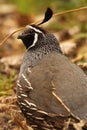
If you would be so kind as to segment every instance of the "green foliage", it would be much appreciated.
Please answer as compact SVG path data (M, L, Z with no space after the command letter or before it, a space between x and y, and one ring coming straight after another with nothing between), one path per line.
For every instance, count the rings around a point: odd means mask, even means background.
M0 96L5 95L10 95L12 93L12 89L15 75L15 70L11 70L10 75L11 76L9 76L5 74L1 74L0 72Z
M52 8L54 10L54 14L56 12L72 9L82 7L87 5L87 0L43 0L45 1L39 0L38 1L32 0L8 0L8 2L13 3L16 5L21 13L30 14L34 15L34 16L42 13L43 15L43 13L46 9L48 7ZM81 25L80 22L76 15L76 13L72 12L74 13L66 14L65 16L66 20L66 24L68 24L63 26L66 26L64 28L68 25L73 27L74 23L76 24L80 24L80 26L81 30L86 32L87 30L87 24L82 23ZM58 26L53 25L52 29L54 27L56 30L56 27L59 28L61 28L63 25L61 24L60 23L60 27L59 26L57 27ZM72 17L72 21L71 19ZM86 13L86 10L85 11Z
M82 0L69 0L65 1L67 0L61 0L63 1L60 0L56 1L58 0L54 0L57 6L57 8L66 10L67 9L71 9L83 6L86 5L84 3L86 2Z
M76 8L84 6L86 6L87 2L87 0L43 0L45 1L40 0L36 1L37 0L8 0L8 2L13 3L17 5L19 10L23 13L29 13L27 14L32 13L32 14L35 13L33 14L38 13L43 13L44 10L48 7L50 7L57 11L59 10L63 10Z
M18 0L20 1L16 0L12 0L14 1L9 0L10 3L12 3L16 4L20 12L21 11L23 13L29 14L29 13L33 14L34 13L35 15L36 12L40 13L44 10L43 9L48 7L48 4L50 7L50 2L51 4L50 0L43 0L45 1L39 0L38 1L32 0Z

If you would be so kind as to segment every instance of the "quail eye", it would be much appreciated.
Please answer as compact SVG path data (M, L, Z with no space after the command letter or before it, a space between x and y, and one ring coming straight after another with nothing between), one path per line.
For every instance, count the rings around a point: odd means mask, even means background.
M31 30L30 28L29 33L34 33L34 30Z

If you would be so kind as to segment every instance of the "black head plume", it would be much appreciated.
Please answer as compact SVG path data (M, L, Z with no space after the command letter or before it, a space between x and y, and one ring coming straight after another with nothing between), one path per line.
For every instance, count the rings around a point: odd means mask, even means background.
M46 8L48 9L46 10L44 18L42 22L37 25L40 25L46 22L52 17L53 13L53 12L50 8Z

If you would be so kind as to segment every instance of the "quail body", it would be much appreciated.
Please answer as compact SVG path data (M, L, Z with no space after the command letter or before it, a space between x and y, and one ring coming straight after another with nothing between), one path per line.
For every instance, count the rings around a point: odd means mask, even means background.
M86 104L87 98L87 77L81 69L71 62L68 58L63 55L57 39L52 34L47 32L39 27L37 27L46 22L51 18L53 14L52 10L49 7L45 13L45 16L42 22L37 25L33 25L27 26L26 30L17 37L22 40L27 50L26 51L22 62L18 79L17 84L17 97L19 106L25 117L28 124L31 125L34 130L56 130L61 129L60 126L59 122L62 122L63 119L67 120L68 118L72 117L78 120L77 116L78 117L82 119L87 120L87 102Z
M37 26L31 25L22 33L17 37L22 40L27 49L24 56L21 66L19 75L17 83L17 95L18 103L28 123L36 130L56 130L58 129L56 124L54 123L59 120L57 120L57 116L62 115L60 116L67 117L71 115L75 115L82 119L87 120L87 77L81 69L70 61L67 57L62 54L59 44L55 36L45 31L38 27Z

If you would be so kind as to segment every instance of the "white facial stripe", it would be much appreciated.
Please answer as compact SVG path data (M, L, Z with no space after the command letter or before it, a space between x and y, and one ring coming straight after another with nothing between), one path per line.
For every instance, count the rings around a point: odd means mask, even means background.
M37 32L40 33L41 33L43 32L29 25L28 25L25 27L32 29Z
M38 35L39 34L35 33L34 40L32 44L29 48L33 48L31 47L35 46L36 43L38 39Z

